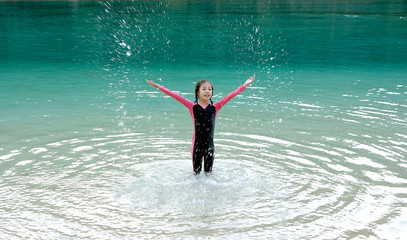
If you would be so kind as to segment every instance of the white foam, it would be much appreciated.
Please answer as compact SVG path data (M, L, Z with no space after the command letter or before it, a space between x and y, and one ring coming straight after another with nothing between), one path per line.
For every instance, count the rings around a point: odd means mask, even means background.
M89 150L94 148L91 146L79 146L81 147L77 147L71 150L74 152L77 152Z
M14 156L21 154L20 151L16 150L13 150L10 152L11 153L6 155L0 156L0 160L5 160L9 159Z
M43 152L47 152L48 150L45 148L34 148L29 151L29 152L34 154L38 154Z
M21 161L16 164L17 166L21 166L26 165L34 161L32 160L24 160L26 161Z

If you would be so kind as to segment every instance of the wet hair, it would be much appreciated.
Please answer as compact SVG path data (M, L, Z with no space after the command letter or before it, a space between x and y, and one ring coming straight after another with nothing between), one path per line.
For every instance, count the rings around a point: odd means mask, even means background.
M210 81L204 80L202 80L198 82L197 83L195 87L195 103L199 102L198 101L198 93L200 88L202 84L206 83L206 82L210 84L212 89L212 94L213 96L214 87L213 89L213 85ZM210 99L211 104L213 105L212 99Z

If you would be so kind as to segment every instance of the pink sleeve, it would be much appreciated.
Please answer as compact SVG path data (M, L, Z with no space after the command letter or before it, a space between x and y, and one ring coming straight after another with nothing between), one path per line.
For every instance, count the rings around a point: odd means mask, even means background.
M171 91L171 90L164 88L166 87L161 86L160 85L159 90L172 97L181 103L185 106L191 111L194 104L194 103L184 98L178 94Z
M216 111L218 111L229 101L241 92L247 88L243 85L242 84L239 88L230 93L222 99L214 104Z

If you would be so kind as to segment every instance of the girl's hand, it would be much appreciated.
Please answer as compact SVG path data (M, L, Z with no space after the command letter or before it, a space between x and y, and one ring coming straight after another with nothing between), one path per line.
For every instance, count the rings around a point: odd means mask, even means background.
M155 88L159 88L161 86L157 84L150 80L145 81L151 86Z
M255 74L249 78L244 84L245 88L246 87L250 84L255 80Z

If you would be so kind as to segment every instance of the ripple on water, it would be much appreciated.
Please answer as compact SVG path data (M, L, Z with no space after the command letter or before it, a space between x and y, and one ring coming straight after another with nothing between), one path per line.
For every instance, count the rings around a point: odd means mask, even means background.
M262 191L270 195L269 197L277 195L278 186L268 179L264 179L258 178L266 174L259 168L252 168L250 162L225 160L219 159L216 163L216 169L213 173L196 175L192 174L192 169L184 167L191 165L190 161L179 161L175 160L161 161L134 166L134 176L127 186L120 190L116 197L119 199L125 199L129 200L134 208L159 209L170 209L177 208L184 212L203 212L216 214L223 210L229 209L231 205L235 206L240 202L242 204L246 203L245 198L250 196L257 191Z
M282 234L288 238L350 238L356 235L383 237L394 236L401 231L407 194L406 190L405 164L398 161L384 161L376 156L397 158L404 152L391 145L368 144L362 141L366 136L350 135L346 138L326 136L312 141L288 140L259 135L220 132L216 138L217 153L213 173L194 175L189 154L190 142L176 137L170 138L148 135L140 133L102 135L62 140L37 146L34 140L30 146L10 151L1 156L7 167L2 174L0 199L2 203L0 213L14 224L1 226L2 231L25 239L40 230L52 237L91 238L125 237L136 232L138 236L149 238L163 236L179 238L187 236L224 236L231 239L236 237L247 236L254 238ZM405 146L407 137L400 132L397 136L396 146Z

